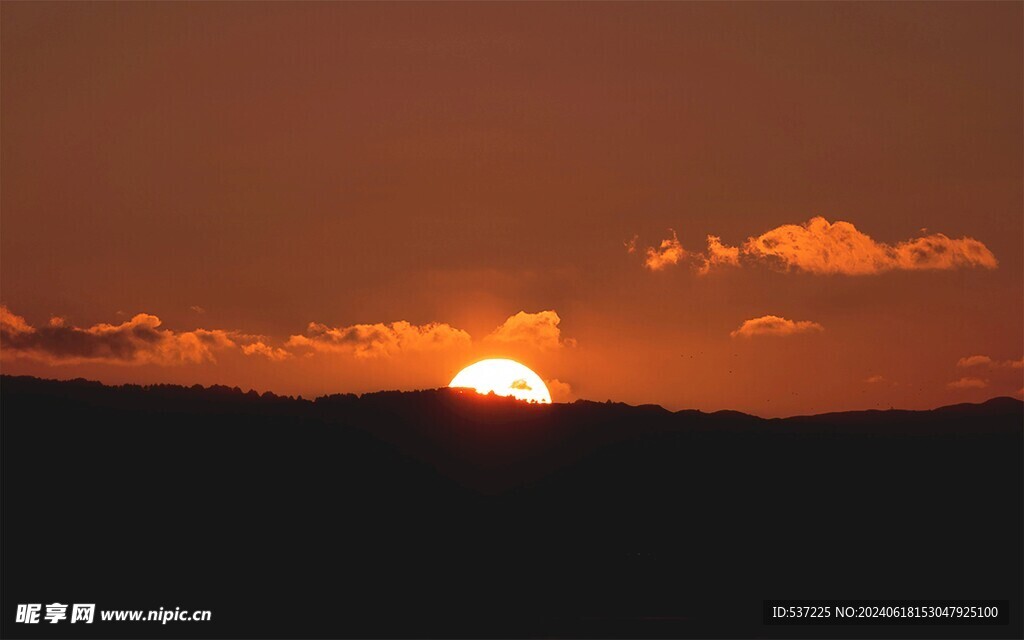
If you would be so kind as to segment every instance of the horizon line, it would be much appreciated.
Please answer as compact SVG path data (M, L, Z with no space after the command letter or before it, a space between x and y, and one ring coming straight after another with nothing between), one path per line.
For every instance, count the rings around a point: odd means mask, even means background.
M359 393L342 391L305 398L301 395L283 395L268 389L262 392L252 388L245 390L236 385L232 386L216 383L211 385L168 383L130 383L111 384L79 376L72 378L45 378L28 374L18 375L0 373L0 379L30 379L44 382L61 383L83 382L111 389L134 387L145 389L161 387L208 391L223 389L246 396L254 394L261 399L268 394L274 398L300 402L314 403L318 400L339 396L352 396L358 399L368 396L391 393L408 393L449 392L463 397L466 391L472 391L474 395L487 400L500 400L532 407L581 404L622 405L632 408L656 408L673 415L693 412L709 415L721 413L733 413L765 420L780 420L794 418L804 418L846 414L899 412L922 413L964 406L981 406L997 401L1009 400L1024 405L1024 399L1004 395L992 397L979 402L960 402L923 409L909 409L894 407L886 409L861 409L839 410L771 417L767 417L732 409L722 409L711 411L690 408L686 409L670 410L657 403L630 404L622 401L607 400L603 401L581 398L568 402L541 403L524 401L511 396L502 396L494 393L484 394L477 392L471 387L432 387L416 389L382 389Z

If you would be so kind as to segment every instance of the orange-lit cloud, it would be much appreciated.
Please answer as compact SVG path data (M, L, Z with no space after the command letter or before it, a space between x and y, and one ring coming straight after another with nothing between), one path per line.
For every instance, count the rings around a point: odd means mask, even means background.
M657 248L653 247L648 247L646 253L645 266L652 271L656 271L661 270L670 265L675 265L687 255L678 239L675 231L670 229L673 237L663 240Z
M631 254L635 253L637 244L639 238L638 235L634 235L629 241L623 243L627 250L627 253Z
M311 355L318 352L348 354L358 359L385 357L405 353L470 348L473 342L469 333L445 323L412 324L403 320L391 323L361 324L333 328L321 323L310 323L305 334L292 336L280 347L265 336L245 334L239 331L197 329L183 332L162 329L160 318L150 314L139 314L120 324L98 324L88 328L71 327L62 317L52 317L46 326L34 327L4 306L0 306L0 347L4 358L29 358L52 364L72 364L86 362L171 365L189 363L213 362L215 351L233 349L246 356L254 356L277 362L287 360L297 355ZM533 313L520 312L508 318L483 340L488 342L550 350L575 345L575 340L562 336L559 326L561 319L554 310Z
M707 253L702 256L702 262L699 267L699 271L702 275L707 273L712 269L721 266L740 266L740 248L727 246L723 244L718 236L708 235L707 240L708 247Z
M853 224L841 221L830 223L823 217L816 217L801 225L783 225L747 241L743 247L744 254L756 259L771 262L785 269L794 269L818 274L870 275L893 270L944 270L971 267L996 268L997 260L984 244L972 238L952 239L942 234L933 234L890 245L878 242L855 228Z
M880 375L872 375L865 379L864 382L870 384L876 384L885 382L888 380L884 376Z
M971 355L960 358L956 363L956 367L970 369L973 375L961 378L947 384L947 388L954 389L991 388L1008 392L1018 386L1021 382L1021 375L1019 370L1024 367L1024 358L1016 360L998 360L986 355ZM984 373L977 373L980 368ZM986 375L984 379L978 375Z
M986 388L989 381L974 377L963 377L955 381L947 383L947 388L960 390L969 389L977 389Z
M414 325L403 320L388 324L358 324L346 327L332 328L320 323L309 323L305 335L292 335L286 344L287 347L298 348L307 347L319 352L349 353L358 358L373 358L394 355L401 352L437 350L470 345L470 334L444 323L431 323L423 325Z
M555 379L545 381L553 402L566 402L571 400L573 396L571 385L556 379Z
M654 271L678 263L689 254L699 273L704 274L719 266L738 266L744 263L760 263L784 271L799 271L816 274L873 275L896 270L949 270L963 268L996 268L999 262L983 242L969 237L954 239L940 233L921 236L892 245L876 241L849 222L839 221L832 223L820 216L801 224L786 224L749 239L740 246L727 246L716 236L708 236L707 253L687 254L673 231L673 237L662 242L660 248L648 248L645 266Z
M1024 367L1024 359L1016 360L995 361L990 357L986 355L973 355L958 359L957 367L973 367L985 365L992 369L999 368L1007 368L1016 369Z
M0 351L4 357L25 357L53 364L72 364L86 362L132 365L150 364L175 365L215 361L214 352L237 346L226 331L197 329L183 333L160 329L161 321L156 315L140 314L119 325L99 324L86 328L70 326L61 318L53 318L47 326L37 328L28 324L24 318L13 313L5 306L0 306Z
M748 338L756 336L784 336L823 331L824 327L816 322L810 321L795 321L773 315L768 315L747 320L736 330L729 333L734 338L739 337Z
M3 339L4 346L9 345L13 337L34 332L34 328L29 325L24 318L13 313L5 306L0 305L0 335Z
M310 323L305 334L291 336L284 346L289 349L310 349L321 352L347 353L359 358L373 358L395 355L399 353L471 347L472 339L468 332L444 323L417 325L402 321L391 323L359 324L346 327L332 328L320 323ZM521 311L512 316L484 338L485 342L513 344L547 350L576 345L574 340L562 338L559 326L561 319L555 311L547 310L534 313ZM252 352L265 354L262 349L254 348Z
M258 355L266 358L272 361L281 361L293 357L292 353L281 348L269 346L262 341L257 341L240 347L244 355L251 356Z
M544 350L555 349L564 346L575 346L575 341L571 339L562 339L559 327L561 320L557 313L551 310L534 313L529 313L522 311L506 319L504 323L487 336L485 340L506 343L517 343L527 346L531 346Z
M973 355L965 357L959 359L957 363L957 367L971 367L983 365L988 365L992 364L992 360L989 356L981 355Z

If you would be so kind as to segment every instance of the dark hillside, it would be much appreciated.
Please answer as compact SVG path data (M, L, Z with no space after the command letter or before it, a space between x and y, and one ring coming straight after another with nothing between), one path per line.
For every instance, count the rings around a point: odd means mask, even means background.
M659 407L587 402L542 406L448 390L329 396L308 401L219 387L123 386L5 377L0 380L3 460L3 636L61 636L67 629L11 624L17 602L96 602L101 608L150 609L165 606L213 610L213 620L194 632L182 626L96 625L75 630L96 637L199 633L206 637L372 637L415 636L820 637L815 627L761 627L761 600L771 598L1008 598L1014 607L1009 627L872 627L867 636L1021 637L1024 404L1009 398L920 412L874 411L767 420L732 412L669 412ZM833 632L864 638L863 627L834 627Z

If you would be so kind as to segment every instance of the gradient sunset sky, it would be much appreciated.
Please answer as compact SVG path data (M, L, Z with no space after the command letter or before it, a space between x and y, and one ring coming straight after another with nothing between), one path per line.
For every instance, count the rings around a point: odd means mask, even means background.
M459 369L482 357L514 357L548 380L556 402L584 398L707 410L734 409L769 416L864 408L923 408L1021 393L1024 382L1024 6L1020 3L524 4L10 3L0 4L0 127L0 365L4 373L138 383L220 384L303 395L445 386Z

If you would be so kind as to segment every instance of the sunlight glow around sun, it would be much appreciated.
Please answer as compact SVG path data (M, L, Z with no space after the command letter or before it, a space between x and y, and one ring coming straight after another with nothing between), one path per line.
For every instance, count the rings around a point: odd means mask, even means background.
M493 392L497 395L514 397L520 400L551 404L551 397L548 389L543 380L529 368L513 360L507 359L485 359L463 369L450 382L449 387L472 388L482 395Z

